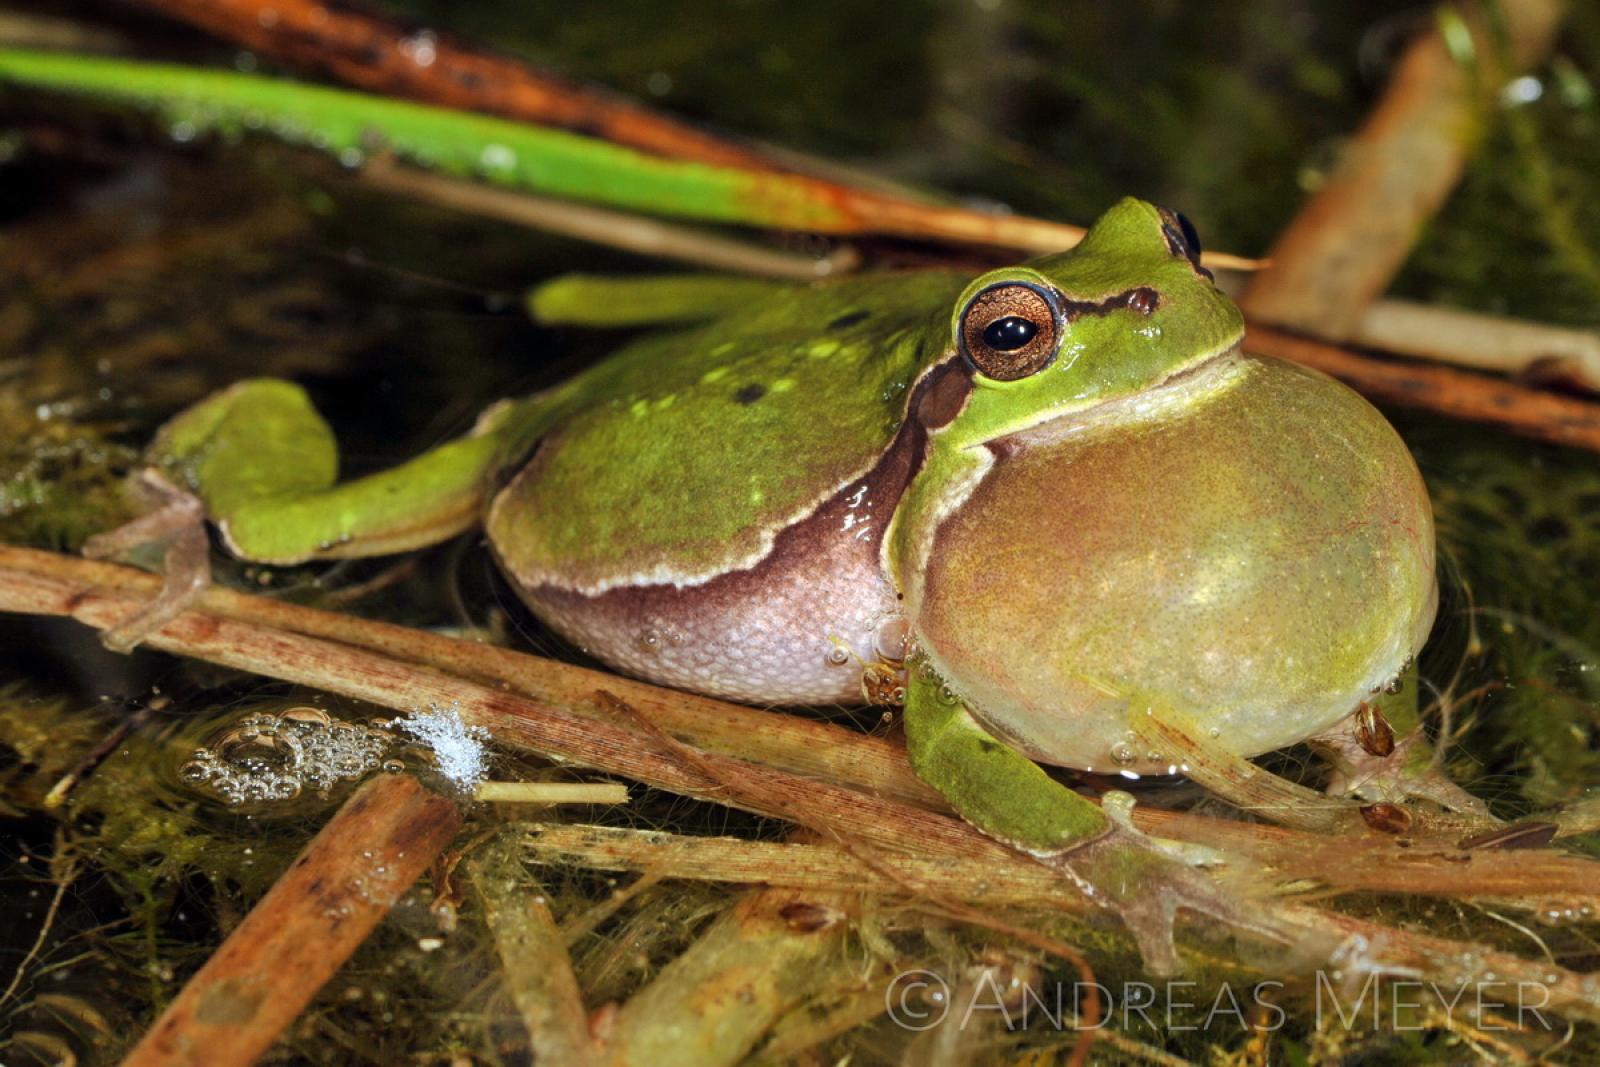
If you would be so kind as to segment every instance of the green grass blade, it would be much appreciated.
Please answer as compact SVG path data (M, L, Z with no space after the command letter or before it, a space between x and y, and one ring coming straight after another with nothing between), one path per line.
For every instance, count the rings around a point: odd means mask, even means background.
M472 177L544 194L662 215L776 228L833 232L855 228L815 182L791 176L665 159L563 131L371 95L228 71L42 51L0 49L0 81L139 105L158 112L174 134L185 138L209 131L228 133L261 130L293 143L314 146L353 166L375 153L386 152L444 173Z

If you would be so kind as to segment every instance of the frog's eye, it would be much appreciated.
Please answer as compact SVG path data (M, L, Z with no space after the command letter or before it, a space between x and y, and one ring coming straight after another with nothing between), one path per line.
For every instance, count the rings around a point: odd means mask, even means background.
M959 335L962 352L975 368L988 378L1003 381L1017 380L1038 372L1053 360L1058 350L1061 336L1061 318L1053 295L1039 287L1021 282L1007 282L990 286L973 297L962 314Z

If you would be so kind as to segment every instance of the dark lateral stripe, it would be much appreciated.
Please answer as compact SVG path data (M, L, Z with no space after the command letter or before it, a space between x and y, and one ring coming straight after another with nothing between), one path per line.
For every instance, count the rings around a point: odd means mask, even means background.
M1085 316L1103 316L1115 310L1132 309L1147 315L1153 312L1160 306L1161 298L1159 291L1147 286L1140 286L1112 295L1100 301L1080 301L1063 298L1061 305L1068 323Z

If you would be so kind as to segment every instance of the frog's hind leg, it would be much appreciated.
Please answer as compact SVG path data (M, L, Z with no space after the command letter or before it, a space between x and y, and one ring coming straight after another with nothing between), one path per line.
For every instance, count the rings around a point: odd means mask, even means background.
M1135 697L1129 701L1128 725L1142 747L1147 747L1152 757L1166 760L1172 772L1184 775L1240 809L1278 823L1300 829L1326 831L1357 818L1356 804L1301 786L1267 770L1209 738L1190 717L1181 714L1164 702Z
M476 524L503 467L527 453L559 406L548 394L498 405L483 416L472 432L395 468L344 484L337 484L337 447L332 432L299 386L277 379L246 380L202 400L165 423L148 450L136 486L157 490L157 510L119 530L92 539L86 550L100 556L124 555L142 544L168 539L166 591L152 605L105 635L108 645L125 650L183 609L204 586L208 576L203 520L213 520L230 552L246 560L285 565L312 560L380 555L434 544Z

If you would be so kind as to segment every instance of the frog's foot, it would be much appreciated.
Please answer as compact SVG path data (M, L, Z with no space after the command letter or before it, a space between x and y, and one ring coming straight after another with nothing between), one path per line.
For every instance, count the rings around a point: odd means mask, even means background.
M1264 909L1252 905L1248 893L1233 893L1203 868L1221 865L1221 854L1201 846L1151 837L1134 828L1129 817L1134 801L1128 794L1113 791L1104 797L1104 808L1113 821L1113 830L1086 844L1055 854L1036 857L1069 877L1097 903L1118 913L1136 942L1147 970L1156 975L1170 975L1182 969L1174 944L1174 923L1180 908L1271 941L1292 945L1305 941L1308 932L1271 918Z
M210 547L205 526L205 507L197 496L175 486L155 468L147 468L139 473L135 489L154 509L116 529L89 538L82 549L85 556L94 559L119 558L147 545L165 542L165 583L158 596L124 621L100 633L101 642L112 651L127 652L186 609L210 583Z
M1402 804L1414 800L1430 801L1449 811L1484 820L1492 819L1485 803L1450 780L1434 759L1423 730L1419 726L1401 738L1374 744L1372 730L1361 728L1360 712L1307 742L1332 763L1333 773L1326 788L1329 795L1355 798L1368 803Z

